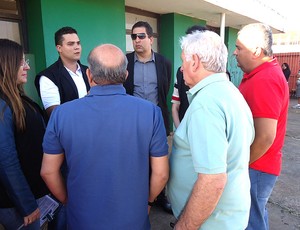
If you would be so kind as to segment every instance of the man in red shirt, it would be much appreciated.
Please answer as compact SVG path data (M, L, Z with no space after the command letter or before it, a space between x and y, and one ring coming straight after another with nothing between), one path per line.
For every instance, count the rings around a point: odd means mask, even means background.
M251 206L249 222L247 229L251 229L260 230L269 229L266 205L281 169L281 150L283 146L287 122L287 116L289 100L289 92L288 87L280 66L277 61L273 56L272 45L272 32L270 27L261 23L254 23L246 26L239 31L236 43L236 48L234 52L238 65L244 71L244 76L239 87L252 112L254 121L255 131L255 138L250 149L250 167L249 171L251 183Z

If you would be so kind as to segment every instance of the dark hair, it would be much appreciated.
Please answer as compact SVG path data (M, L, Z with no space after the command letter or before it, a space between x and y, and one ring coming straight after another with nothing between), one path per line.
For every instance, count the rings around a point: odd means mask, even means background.
M284 62L282 65L286 65L284 66L287 68L283 69L282 70L287 81L287 83L291 74L291 72L290 68L288 64Z
M68 34L75 34L73 33L77 34L77 32L74 28L70 27L62 27L62 28L55 32L55 45L61 45L63 40L63 35Z
M209 29L205 26L195 25L190 27L186 30L186 32L184 33L189 34L190 34L195 31L205 31Z
M25 130L25 111L24 107L22 103L21 94L24 94L24 90L21 84L17 85L17 80L18 72L20 68L23 57L23 49L21 45L13 41L6 39L0 39L0 95L3 100L9 105L12 111L15 123L18 130ZM2 117L4 112L5 107L0 113L0 117Z
M291 70L290 69L290 68L288 64L289 63L284 62L283 65L285 65L287 69Z
M146 30L147 35L150 37L154 36L153 35L153 30L149 23L144 21L139 21L135 23L132 28L131 33L133 33L133 30L138 27L144 27Z

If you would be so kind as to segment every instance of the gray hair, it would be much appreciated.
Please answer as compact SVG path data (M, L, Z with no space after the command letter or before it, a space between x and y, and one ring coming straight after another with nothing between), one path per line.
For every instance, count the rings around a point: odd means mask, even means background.
M227 48L219 35L214 32L206 30L208 31L195 31L191 34L184 36L180 39L181 47L185 55L187 61L191 60L192 55L196 54L199 58L205 69L216 73L225 72L226 68L228 53Z
M272 57L273 55L272 47L273 41L272 32L271 27L267 25L262 23L253 23L245 26L238 32L238 36L242 36L244 37L243 41L247 41L247 45L248 47L257 48L257 47L262 48L264 55L267 56Z
M106 84L122 84L126 81L127 71L127 67L128 61L125 55L123 55L123 57L120 63L118 63L114 66L107 66L98 58L91 52L88 57L89 68L91 73L93 77L93 81L97 84L101 85Z

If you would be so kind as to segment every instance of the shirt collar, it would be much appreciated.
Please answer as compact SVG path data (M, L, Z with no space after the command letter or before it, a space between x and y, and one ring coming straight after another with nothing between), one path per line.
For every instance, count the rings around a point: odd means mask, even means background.
M265 62L264 63L260 65L249 73L244 73L243 80L246 79L248 79L252 77L258 72L259 72L263 69L264 69L274 66L278 65L277 59L275 58L274 58L269 61Z
M191 103L193 99L197 94L198 92L207 86L213 83L223 81L229 81L226 75L226 73L215 73L205 78L199 82L187 92L188 99L190 103Z
M79 73L77 72L81 73L81 69L79 63L77 63L77 68L75 74ZM65 66L64 66L69 73L72 74L73 73L74 74L72 71Z
M151 61L155 62L155 56L153 51L151 51L151 59L148 61L146 62L151 62ZM137 55L135 51L134 54L134 62L139 61Z
M126 95L126 93L125 89L122 84L116 84L114 85L99 85L91 87L89 94L87 96L97 96L114 95L118 94L122 95Z

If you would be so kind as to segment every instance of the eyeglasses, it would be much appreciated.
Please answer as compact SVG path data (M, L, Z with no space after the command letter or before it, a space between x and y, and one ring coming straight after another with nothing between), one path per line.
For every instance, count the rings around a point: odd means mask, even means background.
M138 36L139 39L145 39L146 38L146 34L144 33L139 33L135 34L131 34L131 36L132 40L136 40Z
M23 64L22 62L21 67L23 67L23 68L27 66L29 67L29 59L24 60L23 58Z

